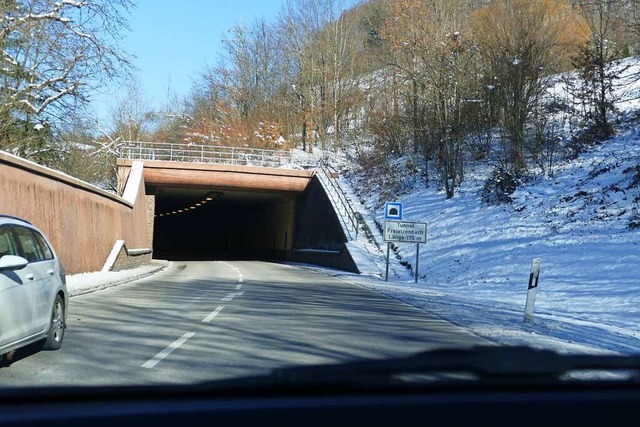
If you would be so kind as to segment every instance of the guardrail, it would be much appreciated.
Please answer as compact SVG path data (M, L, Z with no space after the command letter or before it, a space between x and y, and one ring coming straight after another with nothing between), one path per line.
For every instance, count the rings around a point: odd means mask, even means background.
M133 160L146 160L169 161L191 162L268 167L280 167L289 165L293 166L316 167L321 161L326 160L326 156L319 156L306 153L300 153L295 150L272 150L252 148L219 146L179 143L170 143L127 141L119 149L120 157Z

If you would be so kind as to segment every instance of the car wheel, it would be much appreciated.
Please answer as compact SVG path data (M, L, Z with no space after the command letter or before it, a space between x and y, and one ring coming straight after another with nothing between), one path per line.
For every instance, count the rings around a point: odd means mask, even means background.
M56 350L61 347L64 335L65 326L64 322L65 316L65 309L64 302L61 296L57 295L54 302L49 330L47 337L44 343L43 349L48 350Z

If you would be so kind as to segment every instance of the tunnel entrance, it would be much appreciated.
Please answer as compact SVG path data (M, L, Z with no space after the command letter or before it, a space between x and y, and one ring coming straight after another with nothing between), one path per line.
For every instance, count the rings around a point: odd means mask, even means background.
M292 248L292 241L298 196L292 193L280 192L228 190L206 187L197 188L148 186L147 194L154 195L155 201L154 216L153 248L154 258L172 260L217 260L236 259L255 260L259 259L284 260L288 251Z
M153 258L178 261L201 260L250 260L289 261L315 264L355 272L359 272L347 247L347 238L337 213L316 172L307 169L277 168L178 161L118 159L118 185L122 194L134 166L142 169L145 188L148 241L153 251Z

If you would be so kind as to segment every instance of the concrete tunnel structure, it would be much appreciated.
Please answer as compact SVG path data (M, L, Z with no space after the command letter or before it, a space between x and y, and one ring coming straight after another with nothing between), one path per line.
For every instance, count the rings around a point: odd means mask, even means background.
M356 272L357 268L346 247L347 239L331 203L314 171L180 162L144 161L143 165L149 234L154 258L180 261L195 260L235 260L239 259L306 262ZM119 187L123 188L134 161L121 159L118 162Z

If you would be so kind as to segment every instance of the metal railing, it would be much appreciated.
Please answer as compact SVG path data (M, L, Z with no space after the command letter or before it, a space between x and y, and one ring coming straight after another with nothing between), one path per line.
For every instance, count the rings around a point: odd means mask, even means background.
M317 169L320 164L329 162L331 154L327 152L315 153L308 153L298 149L288 149L274 150L253 148L220 146L180 143L125 141L118 149L118 155L122 158L134 160L147 160L191 162L219 164L257 166L268 167L285 167L309 169Z
M181 143L134 142L125 142L119 149L121 157L134 160L146 160L192 162L220 164L272 167L279 167L293 164L293 158L291 150L274 150L204 145Z
M320 179L330 188L327 188L327 195L331 198L334 205L338 210L338 215L341 216L347 232L352 240L357 240L358 234L358 229L359 221L354 209L352 207L346 194L337 181L337 178L335 177L336 171L331 171L327 163L320 164Z

